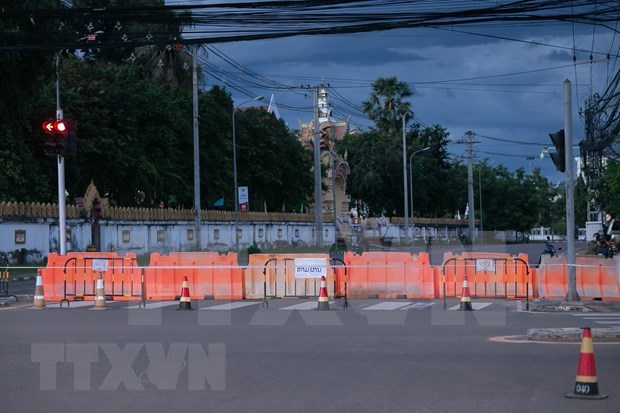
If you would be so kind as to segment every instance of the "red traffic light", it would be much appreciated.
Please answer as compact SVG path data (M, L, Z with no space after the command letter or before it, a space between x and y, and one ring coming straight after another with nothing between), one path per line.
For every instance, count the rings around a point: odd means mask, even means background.
M44 121L42 125L43 130L47 132L52 132L54 129L54 122L47 120L49 121Z
M42 123L42 127L45 132L44 135L45 143L44 150L46 155L51 156L64 156L66 152L68 141L69 128L68 121L58 120L47 120Z
M62 133L66 131L66 126L65 122L61 120L56 120L58 121L54 122L54 128L57 132L61 132Z
M50 121L52 120L47 120L42 123L42 127L45 132L54 132L62 133L67 132L67 124L62 120Z

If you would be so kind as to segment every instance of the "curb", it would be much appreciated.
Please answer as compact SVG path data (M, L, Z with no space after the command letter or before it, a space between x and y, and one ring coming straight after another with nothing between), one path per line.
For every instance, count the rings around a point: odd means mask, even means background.
M529 312L542 313L581 313L614 312L620 312L620 302L612 301L583 301L575 302L556 300L535 299L530 302L530 308Z
M26 276L22 277L15 277L11 278L11 281L20 281L33 280L37 278L37 276Z
M582 341L582 328L535 328L533 329L528 329L526 336L528 341L549 342L566 342L577 343ZM593 342L620 342L620 327L613 327L609 328L595 328L591 329Z

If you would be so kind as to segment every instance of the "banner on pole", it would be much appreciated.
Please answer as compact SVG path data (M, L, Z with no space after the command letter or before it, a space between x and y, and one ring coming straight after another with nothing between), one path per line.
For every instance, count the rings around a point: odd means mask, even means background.
M327 275L327 263L326 259L322 258L295 258L295 278L319 278Z
M239 211L249 211L249 193L247 185L242 187L238 187L238 195L239 207Z

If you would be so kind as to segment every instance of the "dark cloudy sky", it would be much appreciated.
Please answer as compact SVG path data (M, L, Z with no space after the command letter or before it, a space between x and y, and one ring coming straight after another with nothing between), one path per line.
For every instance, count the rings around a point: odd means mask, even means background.
M556 171L548 155L541 161L541 150L550 144L548 134L564 127L563 81L568 78L572 83L574 144L584 137L584 124L579 112L590 92L601 93L618 68L617 58L619 41L610 30L566 23L523 26L495 24L491 26L461 27L442 29L412 29L332 36L301 36L283 39L214 44L217 50L246 68L266 78L291 86L291 90L267 90L245 85L245 93L229 88L237 104L250 96L265 95L266 102L274 94L281 115L292 129L296 129L300 122L312 121L312 100L294 87L301 85L317 85L323 81L335 89L340 97L331 96L330 101L338 118L350 117L353 125L370 126L369 121L359 116L361 104L370 95L372 82L380 77L396 76L399 80L410 84L414 95L410 100L417 119L427 125L438 124L448 129L452 142L448 148L455 158L464 156L465 146L454 143L470 130L477 134L477 161L487 158L512 170L522 166L528 173L531 168L541 167L544 175L554 182L563 180L563 174ZM209 62L228 72L242 75L242 71L209 52ZM207 73L207 84L222 84L223 73L218 81L213 74ZM589 64L591 53L594 63ZM573 66L573 54L577 63Z

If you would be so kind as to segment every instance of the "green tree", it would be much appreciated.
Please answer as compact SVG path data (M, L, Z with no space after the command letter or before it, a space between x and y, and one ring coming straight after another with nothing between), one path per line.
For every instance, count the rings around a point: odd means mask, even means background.
M483 182L484 215L483 220L485 230L514 230L525 232L538 225L549 225L550 221L555 214L553 204L556 194L550 186L546 178L540 174L540 169L536 168L531 175L526 175L523 167L511 173L502 164L496 168L485 170Z
M413 95L407 83L401 82L395 77L389 77L387 78L378 78L372 85L372 91L367 101L362 102L362 109L375 124L376 128L389 134L395 132L402 130L402 122L403 114L411 111L411 104L405 100Z
M403 199L403 191L402 148L398 146L398 140L388 133L376 130L373 130L356 135L348 135L338 147L340 153L347 153L347 158L351 171L347 184L347 190L352 199L362 200L371 215L379 215L383 213L391 214L394 209L402 211Z
M620 192L620 161L613 159L609 159L600 177L597 182L597 185L594 189L594 198L604 211L610 213L614 216L620 216L620 199L618 195Z
M141 76L138 69L129 65L117 65L66 57L63 62L61 75L62 105L66 119L78 120L77 138L78 144L77 157L67 160L66 187L72 195L81 194L93 178L101 193L120 205L134 205L139 190L146 194L144 204L153 205L168 201L168 197L184 191L189 193L188 182L178 168L189 147L178 140L184 117L165 86L158 86ZM42 114L52 117L55 98L55 84L51 83L43 91L41 98L33 104L33 123L37 123ZM54 174L55 160L43 157L40 147L36 152L41 164ZM186 114L184 122L189 123L190 117ZM55 199L51 192L47 201Z
M408 150L409 157L416 151L426 147L430 149L413 156L413 210L416 215L427 217L452 217L457 209L464 209L466 202L466 187L463 183L463 166L451 159L447 149L449 133L439 125L424 128L416 122L408 132L407 138L410 143Z
M238 186L249 186L251 209L260 211L266 206L268 211L279 211L298 212L302 204L307 205L313 194L314 177L312 171L313 162L311 152L305 149L297 138L287 127L282 120L277 120L273 115L262 109L250 108L239 112L235 116L237 124L236 134L238 175Z
M0 128L0 165L0 200L36 201L51 190L44 170L35 162L36 158L30 148L36 143L35 137L40 129L40 123L34 125L29 122L30 102L53 74L54 54L46 51L9 50L0 52L0 119L2 120ZM26 39L39 39L59 32L53 22L37 21L25 18L3 18L0 22L0 44L10 46L20 44ZM4 0L2 7L13 9L52 8L57 4L52 0Z

